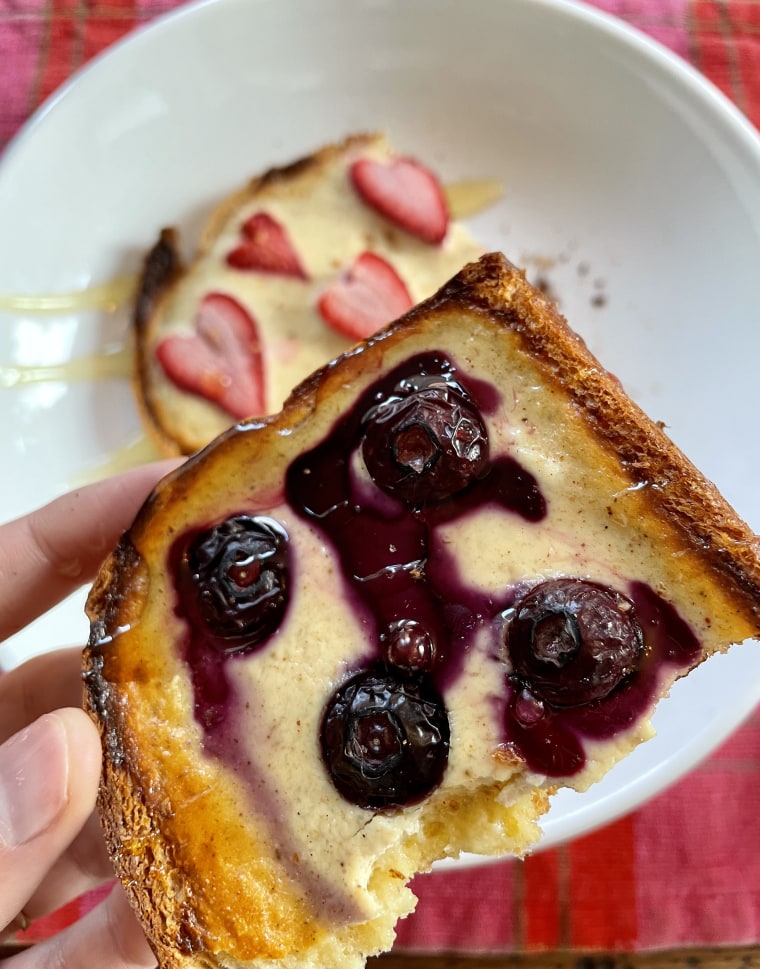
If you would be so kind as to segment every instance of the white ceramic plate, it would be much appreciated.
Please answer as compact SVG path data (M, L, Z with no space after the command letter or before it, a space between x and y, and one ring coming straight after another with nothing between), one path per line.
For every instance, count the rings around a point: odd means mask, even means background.
M748 124L710 85L658 46L590 8L556 0L218 0L184 8L117 46L69 83L29 124L0 164L0 293L51 293L79 289L134 270L161 226L172 223L193 229L212 203L258 170L295 157L355 130L387 129L395 146L429 161L447 179L498 177L505 186L504 200L472 221L473 232L548 282L574 325L652 417L666 421L673 436L753 525L760 529L760 451L757 447L757 366L760 361L760 142ZM42 381L0 391L0 448L6 468L0 486L0 512L5 519L24 512L83 480L97 476L140 428L127 380ZM707 664L676 688L655 716L659 734L586 795L560 795L545 822L546 845L569 839L636 806L685 772L729 733L760 699L760 649L746 645ZM95 352L124 337L125 314L69 313L56 317L0 313L0 365L54 365ZM80 594L1 648L6 665L49 646L83 641L87 631Z

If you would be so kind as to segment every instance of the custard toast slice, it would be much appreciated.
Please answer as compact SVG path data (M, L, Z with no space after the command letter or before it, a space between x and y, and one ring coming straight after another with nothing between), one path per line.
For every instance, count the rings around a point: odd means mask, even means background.
M408 880L440 858L467 852L523 855L539 838L538 821L558 787L584 789L651 734L650 714L672 683L712 654L760 633L760 543L714 488L622 390L544 297L500 254L470 265L429 300L299 385L277 416L236 425L160 484L104 567L88 600L93 633L85 655L86 704L102 735L105 773L98 803L113 861L163 968L360 967L367 956L391 947L395 923L415 906Z

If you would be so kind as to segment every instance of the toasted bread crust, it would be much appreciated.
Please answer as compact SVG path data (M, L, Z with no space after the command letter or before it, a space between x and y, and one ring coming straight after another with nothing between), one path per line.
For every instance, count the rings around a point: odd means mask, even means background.
M168 455L177 454L177 442L166 431L162 423L151 381L144 379L150 365L148 341L148 332L151 320L163 293L176 283L185 270L179 252L179 235L175 228L165 228L161 232L157 241L145 257L136 295L133 316L134 353L132 376L133 389L143 422L160 451Z
M230 926L206 908L200 919L192 872L182 869L165 834L170 810L158 779L144 770L143 753L135 746L136 727L123 682L137 676L129 658L109 651L108 642L137 623L148 579L143 563L164 540L174 505L187 503L188 510L217 468L227 476L242 455L262 466L266 454L276 464L291 435L318 413L336 414L342 388L368 379L393 349L411 339L416 346L435 346L438 321L462 317L474 333L478 319L510 335L510 345L539 369L545 385L570 400L575 411L627 481L639 514L662 522L662 557L682 560L686 582L702 583L706 613L723 623L725 641L719 646L760 634L760 541L713 487L682 455L662 430L625 396L617 380L605 371L548 300L526 282L524 275L500 254L492 254L467 267L441 291L374 338L319 370L294 390L280 414L233 428L159 485L104 568L87 602L94 633L85 655L86 706L102 733L105 777L98 800L109 850L163 967L274 965L279 951L308 952L319 933L287 877L263 863L260 878L278 880L278 892L262 893L257 924L249 926L244 952L224 963L206 954L210 934L223 939ZM531 810L521 806L534 820L545 807L545 794L537 790ZM520 821L513 850L519 851L531 823ZM218 883L215 901L220 908L231 903ZM138 831L142 850L134 852L127 843L135 838ZM371 933L362 951L374 951ZM303 965L317 964L304 954Z

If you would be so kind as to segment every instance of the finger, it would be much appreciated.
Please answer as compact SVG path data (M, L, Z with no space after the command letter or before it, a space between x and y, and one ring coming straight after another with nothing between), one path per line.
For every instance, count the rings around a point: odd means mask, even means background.
M0 678L0 744L48 711L81 705L81 650L74 647L35 657ZM73 898L113 877L113 870L106 848L99 820L94 812L85 822L80 832L48 872L39 888L24 906L25 913L32 919L54 910Z
M43 716L0 746L0 927L9 924L34 895L49 870L80 831L93 810L100 776L101 752L97 729L83 710L64 709Z
M27 661L0 677L0 744L43 714L65 707L78 707L82 705L82 681L81 676L82 650L77 646L41 654Z
M47 872L39 886L23 906L24 915L31 921L54 912L73 900L115 878L114 870L107 851L103 834L97 813L93 812L87 819L80 833Z
M175 459L139 467L109 479L76 490L55 500L37 511L4 525L0 531L0 640L8 637L93 577L98 567L130 524L151 489L163 475L179 465Z
M154 969L156 960L149 947L120 885L117 885L104 901L76 923L54 937L25 950L2 964L9 969Z

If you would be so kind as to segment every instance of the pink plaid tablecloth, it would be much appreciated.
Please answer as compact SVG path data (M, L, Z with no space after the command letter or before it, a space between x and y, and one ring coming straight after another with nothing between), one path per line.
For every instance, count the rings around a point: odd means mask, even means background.
M715 755L678 784L640 810L584 838L518 862L504 862L477 869L448 871L420 878L416 886L420 901L416 914L400 926L398 948L415 951L487 952L524 952L560 948L635 952L670 947L760 944L760 713L756 713ZM0 0L0 150L34 109L78 67L131 29L178 5L177 0ZM594 0L596 6L621 17L661 41L706 74L760 127L760 0ZM44 937L75 918L101 898L106 888L36 922L25 936L30 939Z

